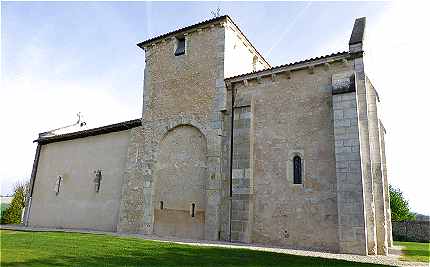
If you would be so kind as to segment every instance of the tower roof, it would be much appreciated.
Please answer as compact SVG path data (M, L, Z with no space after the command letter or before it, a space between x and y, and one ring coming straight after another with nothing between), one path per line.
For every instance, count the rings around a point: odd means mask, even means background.
M145 46L149 44L165 38L168 37L176 35L176 34L186 32L192 29L197 28L204 26L209 25L226 20L228 18L227 14L222 16L216 17L212 19L208 20L202 21L198 23L174 30L166 33L146 40L137 44L137 46L138 46L143 49Z
M202 21L198 23L182 28L177 29L169 32L149 39L139 43L136 45L143 49L148 45L166 38L175 36L176 35L184 33L191 32L198 28L201 28L206 26L215 24L220 23L224 21L229 21L239 33L246 41L252 48L255 52L269 67L271 66L268 62L259 52L253 45L232 19L227 14L222 16L216 17L209 20Z

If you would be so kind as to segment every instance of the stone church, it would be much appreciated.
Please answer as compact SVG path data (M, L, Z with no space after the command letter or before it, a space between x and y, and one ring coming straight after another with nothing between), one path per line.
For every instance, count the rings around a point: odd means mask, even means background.
M363 46L365 18L355 20L349 43L349 50L274 67L263 57L229 16L221 16L164 34L137 44L145 53L144 91L142 118L82 131L39 136L31 180L31 186L24 219L25 225L37 227L88 229L197 240L217 240L365 255L386 254L392 242L384 136L386 131L378 116L379 95L366 75Z

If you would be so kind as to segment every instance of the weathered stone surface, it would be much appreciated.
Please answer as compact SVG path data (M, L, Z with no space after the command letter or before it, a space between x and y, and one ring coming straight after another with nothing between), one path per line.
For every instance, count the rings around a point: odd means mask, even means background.
M230 240L229 224L231 220L225 215L230 213L229 179L230 175L229 152L230 140L225 137L224 111L228 103L224 79L228 75L234 75L252 70L252 61L255 56L255 52L247 48L234 26L226 19L223 23L214 25L186 35L186 50L184 55L174 56L176 38L170 38L163 42L145 47L146 57L143 120L142 151L145 155L139 160L140 170L130 164L130 175L126 176L120 215L120 230L163 235L182 235L171 230L155 218L169 222L175 221L169 216L179 216L176 220L182 220L179 211L185 211L189 204L195 202L197 211L203 212L202 227L189 224L187 230L181 228L183 233L194 233L194 229L204 229L201 234L193 234L193 237ZM249 167L249 158L238 157L233 164L239 171L233 172L238 186L249 187L249 178L245 178L245 169ZM196 147L199 142L194 135L176 135L165 147L163 142L174 132L185 127L193 128L200 132L206 144ZM191 155L200 155L206 159L205 163L200 159L201 164L197 168L188 166ZM175 203L172 212L160 211L159 216L155 217L154 211L158 209L160 201L165 201L166 208ZM250 149L243 144L238 144L238 152L245 152ZM246 127L249 120L244 117L238 124ZM142 199L143 206L135 206L136 199ZM192 177L200 177L196 185ZM268 64L262 63L258 69ZM239 56L241 60L234 60ZM130 161L135 160L129 156Z
M252 242L338 251L338 214L337 207L335 149L333 124L332 93L321 88L331 87L331 74L351 70L351 65L333 64L329 72L321 67L315 67L312 74L305 70L292 73L290 79L279 75L274 83L270 77L264 77L258 82L249 81L247 87L242 83L234 84L235 99L249 98L251 103L250 160L252 192L255 200L250 202L254 207L251 223L252 229L250 238ZM293 184L292 158L297 154L301 156L304 171L303 184ZM343 119L343 113L337 115ZM356 155L351 160L357 160ZM240 113L238 121L242 118Z
M349 144L355 144L359 143L359 137L357 113L356 105L344 104L343 101L356 101L356 92L350 92L346 93L333 95L333 103L337 103L335 107L334 111L342 111L343 117L334 120L335 141L341 141L335 143L336 161L337 189L337 200L339 231L339 246L340 252L362 254L367 254L366 234L364 204L363 180L361 170L360 158L360 153L358 145L349 146Z
M381 161L384 186L385 200L386 218L385 216L387 226L386 231L387 237L388 247L392 247L393 245L393 239L392 226L391 215L390 200L389 187L387 175L386 157L385 150L385 129L381 121L379 121L380 144L381 152Z
M252 114L249 106L234 107L233 134L233 157L232 182L232 206L231 210L232 216L231 241L246 242L251 242L250 233L251 228L252 212L249 208L253 200L253 191L252 187L253 183L249 165L250 159L250 130ZM233 105L236 106L236 101Z
M366 87L369 128L369 145L370 149L371 171L373 183L373 189L375 208L375 219L376 231L377 251L378 255L388 255L388 249L387 226L386 209L386 205L387 203L385 199L388 192L385 191L388 187L384 185L384 178L382 175L382 164L380 142L380 127L377 110L377 97L376 92L370 81L366 77Z

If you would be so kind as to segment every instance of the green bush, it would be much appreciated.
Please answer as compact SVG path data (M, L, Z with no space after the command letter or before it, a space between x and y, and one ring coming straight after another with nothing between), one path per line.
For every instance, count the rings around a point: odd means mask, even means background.
M1 203L0 210L0 221L1 223L1 218L3 218L5 210L8 208L9 204L7 203Z
M392 221L413 221L416 219L415 214L411 212L409 206L408 202L403 195L403 194L400 189L394 187L390 185L389 186L390 195L390 199L391 217Z
M16 186L15 184L14 194L11 202L8 208L3 212L2 211L1 219L1 223L4 224L20 224L21 222L21 217L22 211L25 205L25 201L26 187L24 184L17 184Z

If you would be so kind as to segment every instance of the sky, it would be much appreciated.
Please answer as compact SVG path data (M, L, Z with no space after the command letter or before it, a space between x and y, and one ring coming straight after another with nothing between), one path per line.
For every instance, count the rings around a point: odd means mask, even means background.
M386 146L389 182L403 191L413 211L430 215L430 176L427 170L429 151L428 100L430 96L427 78L429 33L428 1L418 2L223 2L3 2L1 4L1 74L0 117L1 121L0 142L0 174L1 194L11 194L14 183L30 179L36 146L32 141L37 138L38 133L70 124L76 120L76 113L81 111L89 128L100 126L141 117L143 84L144 52L135 44L150 38L212 17L211 12L220 7L220 15L229 14L259 51L274 66L340 51L347 51L349 38L355 18L367 16L365 52L365 68L380 96L380 115L387 131Z

